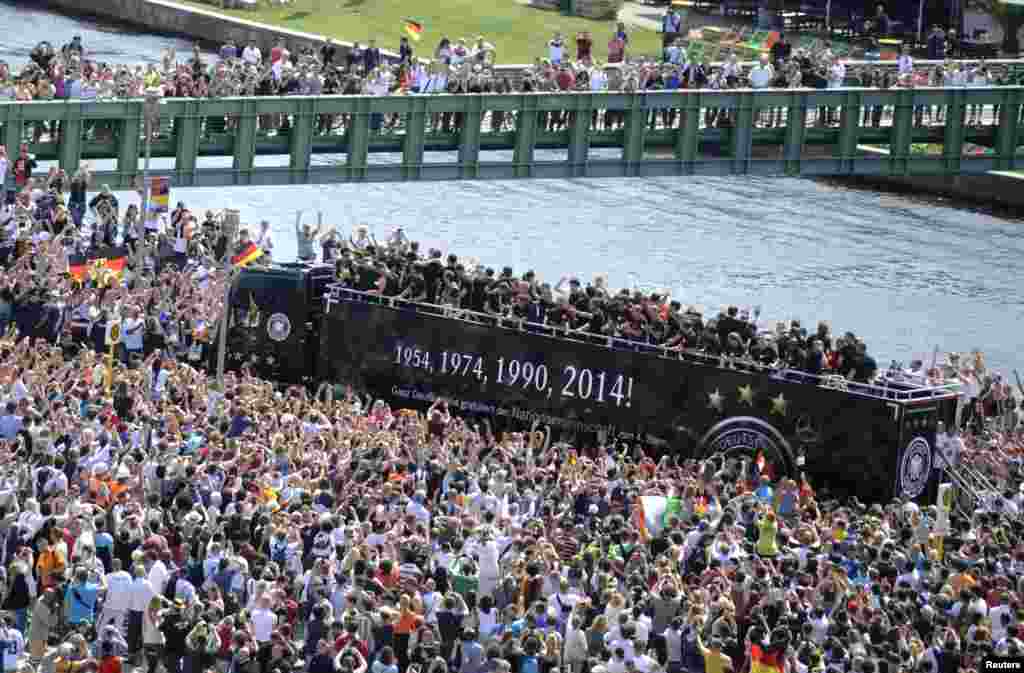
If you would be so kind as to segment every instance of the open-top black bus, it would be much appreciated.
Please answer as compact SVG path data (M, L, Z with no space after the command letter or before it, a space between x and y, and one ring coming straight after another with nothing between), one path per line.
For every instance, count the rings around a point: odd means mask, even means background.
M293 266L246 270L233 293L228 366L250 362L260 374L276 380L296 382L344 382L395 405L425 408L442 396L457 413L488 418L497 427L540 425L565 433L627 435L659 450L697 459L712 453L765 456L778 470L795 475L802 470L833 489L871 501L929 496L936 486L935 433L939 422L953 421L958 393L954 385L937 386L889 377L867 384L709 357L702 354L519 322L497 321L493 316L396 300L332 285L330 268Z

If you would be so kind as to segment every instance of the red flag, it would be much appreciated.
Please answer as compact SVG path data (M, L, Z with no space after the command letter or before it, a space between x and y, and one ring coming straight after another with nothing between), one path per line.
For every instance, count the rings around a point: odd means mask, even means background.
M814 492L805 475L801 475L801 482L799 490L799 494L802 499L813 498L814 496Z
M760 646L752 643L750 652L751 666L751 673L782 673L784 666L783 653L776 650L766 651Z

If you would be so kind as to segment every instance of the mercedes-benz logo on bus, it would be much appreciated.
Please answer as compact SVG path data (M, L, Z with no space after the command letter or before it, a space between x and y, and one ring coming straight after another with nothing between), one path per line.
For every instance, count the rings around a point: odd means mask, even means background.
M932 465L932 450L928 441L922 437L917 437L912 440L904 451L900 466L900 491L902 496L910 499L918 497L924 492L930 476Z
M286 340L291 333L292 327L290 320L284 313L274 313L269 318L267 324L267 332L270 339L279 342Z
M746 455L752 457L762 452L771 460L777 461L787 472L793 469L793 453L787 441L776 428L760 419L753 417L732 417L719 422L707 432L697 445L705 457L718 453L729 455Z

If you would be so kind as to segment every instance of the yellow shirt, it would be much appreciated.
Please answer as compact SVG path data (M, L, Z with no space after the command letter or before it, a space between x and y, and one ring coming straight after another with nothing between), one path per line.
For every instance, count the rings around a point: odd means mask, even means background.
M710 649L701 647L701 652L704 658L704 665L705 673L730 673L734 670L731 658L720 652L716 655Z
M759 536L756 547L758 553L763 556L774 556L778 554L777 537L778 526L777 521L773 518L764 517L758 524Z

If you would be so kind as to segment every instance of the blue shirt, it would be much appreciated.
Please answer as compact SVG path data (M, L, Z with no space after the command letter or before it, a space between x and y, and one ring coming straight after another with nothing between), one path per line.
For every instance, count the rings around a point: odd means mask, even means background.
M93 621L99 588L98 584L90 583L83 584L75 583L68 586L65 597L66 604L69 610L69 623L76 624L89 621Z
M21 417L13 415L0 416L0 438L7 439L11 439L15 438L24 425Z
M109 533L101 532L94 536L97 550L105 548L113 548L113 538Z
M247 417L243 416L235 416L232 420L229 430L227 434L227 438L232 438L241 436L248 427L250 427L251 423Z

